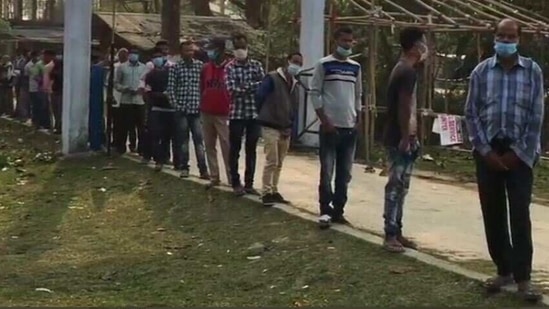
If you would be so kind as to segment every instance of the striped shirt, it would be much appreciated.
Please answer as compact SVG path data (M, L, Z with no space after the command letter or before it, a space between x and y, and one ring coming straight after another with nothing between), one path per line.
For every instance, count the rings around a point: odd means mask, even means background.
M340 128L352 128L356 125L358 113L361 109L362 89L362 80L361 65L357 62L350 59L340 60L331 55L321 59L315 66L310 84L310 92L312 105L316 109L323 108L324 112L331 122L333 126Z
M485 155L492 150L490 144L493 139L507 138L512 141L511 148L523 162L532 167L538 159L540 154L540 138L543 120L544 106L544 97L543 74L538 64L529 58L519 57L517 62L511 70L507 71L500 65L496 57L492 57L479 64L472 72L465 109L466 126L473 146L481 155Z

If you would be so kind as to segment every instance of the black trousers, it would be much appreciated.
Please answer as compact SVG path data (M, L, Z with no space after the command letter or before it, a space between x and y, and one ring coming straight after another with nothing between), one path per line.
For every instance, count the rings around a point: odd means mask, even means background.
M125 104L121 104L117 112L117 116L116 135L115 140L116 144L115 146L118 152L124 154L127 150L127 141L131 131L137 129L137 149L139 153L142 147L143 149L142 141L144 141L144 133L146 114L146 109L145 105Z
M504 276L513 275L516 282L520 282L530 280L532 265L533 248L529 205L530 207L533 182L533 172L531 168L523 163L515 169L501 172L492 170L480 155L475 152L477 182L488 248L491 257L497 268L498 275ZM506 142L493 142L492 146L495 152L501 154L510 150ZM509 237L508 215L510 224L511 237ZM507 200L509 205L509 211L507 207Z
M150 111L148 118L148 132L150 140L151 152L150 156L154 158L155 162L161 164L167 164L170 158L170 145L173 145L174 135L176 126L175 125L175 112L155 111Z
M255 119L248 119L244 120L230 120L229 127L229 138L230 144L229 161L231 177L231 183L233 187L237 187L241 186L241 181L239 171L239 160L243 137L245 136L245 175L244 179L245 183L245 187L249 188L253 187L257 155L256 150L259 138L261 134L261 128Z

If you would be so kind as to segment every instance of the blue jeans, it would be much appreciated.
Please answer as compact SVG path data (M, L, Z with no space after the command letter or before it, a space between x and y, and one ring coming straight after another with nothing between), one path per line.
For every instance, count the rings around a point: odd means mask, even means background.
M174 160L181 164L178 168L189 171L189 148L190 134L192 134L192 138L195 150L199 171L201 175L207 174L208 172L206 163L205 152L202 129L199 114L194 114L190 115L180 112L175 112L175 126L176 130L175 135L175 147L178 153L173 155L178 159Z
M29 92L30 97L32 114L32 122L35 127L39 128L50 129L51 127L51 122L49 106L49 102L48 98L46 94L42 92Z
M402 229L403 205L410 186L411 177L415 161L419 154L419 143L415 140L412 145L409 153L403 153L396 148L387 148L388 181L385 187L384 222L386 236L391 237L402 235Z
M352 177L351 173L354 159L357 137L357 131L354 129L348 129L338 128L336 133L326 133L321 130L319 134L320 148L320 161L321 167L320 176L319 193L320 215L329 215L333 218L342 217L347 199L348 184L350 183ZM335 186L332 190L332 181L334 177L335 170Z

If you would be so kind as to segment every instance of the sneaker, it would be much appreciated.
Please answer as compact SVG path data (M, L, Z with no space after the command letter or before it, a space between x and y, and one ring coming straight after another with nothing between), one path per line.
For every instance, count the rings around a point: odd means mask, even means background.
M277 203L286 204L290 204L291 202L287 200L285 200L283 196L279 193L277 192L273 194L273 196Z
M160 172L163 168L163 164L157 163L156 164L154 170L158 172Z
M257 190L252 187L248 187L244 188L245 193L250 195L261 196L261 195Z
M330 215L324 214L319 217L318 222L320 229L328 229L331 225L332 219Z
M343 215L332 218L332 222L335 223L345 225L350 225L350 223Z
M402 253L405 251L404 247L397 239L397 237L393 236L387 236L384 241L383 246L384 249L389 252L394 253Z
M503 287L505 287L514 284L514 280L512 276L500 276L498 275L493 277L486 280L483 284L484 287L488 293L499 293Z
M190 174L188 170L182 170L181 175L180 173L180 178L189 178L190 176Z
M245 189L243 187L239 186L235 187L233 189L234 194L238 197L241 197L245 195L246 193Z
M397 239L403 246L403 247L415 250L417 250L418 246L416 243L408 238L401 235L402 236L398 236Z
M274 206L277 202L275 195L271 194L266 194L262 196L262 202L265 207L270 207Z
M522 297L524 301L531 303L537 303L542 300L543 296L541 292L533 287L530 281L524 281L517 284L518 292L518 294Z

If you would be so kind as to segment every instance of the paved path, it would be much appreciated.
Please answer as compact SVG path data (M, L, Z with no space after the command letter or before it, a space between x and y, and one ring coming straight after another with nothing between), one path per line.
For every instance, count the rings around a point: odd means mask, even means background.
M422 248L435 251L453 260L468 260L489 259L486 247L480 208L476 190L446 184L442 184L415 177L405 206L404 229L406 234L415 239ZM379 176L379 170L375 173L365 173L363 165L355 164L349 192L349 200L346 210L346 216L354 226L381 233L382 229L383 195L386 177ZM282 174L280 188L281 193L297 207L307 211L317 213L317 189L319 174L319 163L316 156L292 156L287 157ZM549 286L549 207L533 204L531 211L535 246L534 269L538 272L536 279ZM256 186L260 188L264 157L262 149L259 148L256 176ZM196 174L196 165L193 161L191 172ZM239 167L243 170L244 164L242 160Z

